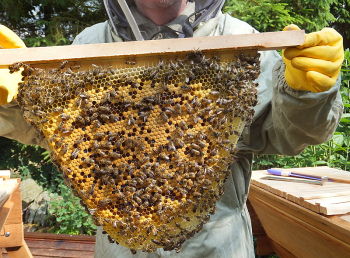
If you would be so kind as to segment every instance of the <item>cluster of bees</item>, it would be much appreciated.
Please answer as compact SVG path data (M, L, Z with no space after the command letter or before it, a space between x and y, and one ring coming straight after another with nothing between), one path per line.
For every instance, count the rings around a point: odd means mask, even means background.
M159 248L166 250L180 250L182 243L199 231L215 210L215 205L222 192L229 165L234 159L235 145L245 125L249 124L253 116L253 107L256 103L256 86L254 82L259 72L258 54L248 55L237 54L223 60L215 56L209 57L195 50L179 59L160 59L155 63L138 65L136 61L124 60L122 66L114 67L93 64L86 68L64 61L57 68L47 69L34 68L28 65L16 64L11 67L12 72L23 66L24 81L19 88L18 101L26 120L36 128L39 134L45 138L51 151L53 160L76 195L80 197L88 212L93 215L97 225L102 225L110 240L130 248L134 252L138 250L152 252Z

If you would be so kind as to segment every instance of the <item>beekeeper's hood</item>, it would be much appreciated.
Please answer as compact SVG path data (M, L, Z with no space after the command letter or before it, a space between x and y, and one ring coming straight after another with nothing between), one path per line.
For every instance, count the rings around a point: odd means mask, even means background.
M181 21L181 28L176 27L176 30L170 26L156 26L159 28L154 35L146 35L142 29L140 33L140 28L142 25L133 15L135 8L134 0L104 0L104 4L109 18L109 23L115 33L121 37L124 41L161 38L186 37L192 37L194 28L201 22L204 22L216 16L223 6L225 1L223 0L188 0L189 4L194 5L193 13L189 14L186 18ZM133 36L130 36L130 28L131 28Z

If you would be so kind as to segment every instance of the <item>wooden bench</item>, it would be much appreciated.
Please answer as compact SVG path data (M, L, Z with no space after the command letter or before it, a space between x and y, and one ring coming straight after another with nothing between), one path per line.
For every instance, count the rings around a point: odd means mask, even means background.
M0 173L0 258L2 257L1 249L5 247L8 257L19 258L31 258L32 256L24 239L23 229L22 214L22 203L21 196L19 188L20 180L18 179L10 179L10 171L6 171L2 170Z

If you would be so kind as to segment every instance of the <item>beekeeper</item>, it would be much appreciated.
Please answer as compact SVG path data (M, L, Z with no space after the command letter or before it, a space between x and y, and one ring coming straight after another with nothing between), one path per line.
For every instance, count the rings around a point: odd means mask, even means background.
M340 82L339 74L343 58L342 36L333 29L326 28L318 32L307 34L303 46L285 49L282 59L276 51L266 51L261 53L261 73L258 79L258 103L256 107L253 123L245 129L238 143L237 161L231 165L232 172L227 179L224 194L217 204L216 212L202 230L193 237L184 242L180 252L159 250L151 254L139 252L133 256L129 249L119 245L109 243L107 236L102 234L102 228L98 229L96 242L95 257L182 257L186 258L197 257L223 258L228 257L254 257L252 231L250 219L246 206L247 195L249 187L253 154L271 154L296 155L309 145L319 144L331 138L342 113L342 103L339 91ZM74 44L83 44L138 40L147 40L167 38L212 36L234 34L258 33L248 24L220 11L224 3L224 0L198 0L194 1L178 0L143 0L127 1L103 0L110 20L87 28L75 38ZM0 135L17 140L23 143L43 145L41 139L37 137L33 129L23 119L14 99L17 91L17 84L21 77L17 74L10 75L5 69L0 72L0 100L2 105L0 109ZM6 28L0 27L0 45L4 48L26 47L22 41ZM290 30L300 29L293 25L285 27Z

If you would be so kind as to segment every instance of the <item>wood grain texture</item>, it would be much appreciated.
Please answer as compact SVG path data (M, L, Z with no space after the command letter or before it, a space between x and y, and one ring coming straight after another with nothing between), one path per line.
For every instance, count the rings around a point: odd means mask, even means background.
M275 253L275 252L271 244L271 240L268 237L262 225L249 200L247 202L247 206L250 216L252 225L253 237L254 235L256 245L255 250L256 255L261 256L270 255Z
M8 199L13 192L15 191L16 187L18 187L18 183L16 179L11 179L7 180L1 180L0 183L0 209Z
M10 213L14 205L14 203L13 202L9 200L10 201L5 202L5 204L1 207L0 208L0 229L2 228Z
M304 31L286 31L282 32L274 32L247 34L218 36L189 38L156 40L148 41L138 41L96 44L61 46L14 49L0 49L0 66L4 67L17 62L29 63L38 63L57 62L61 60L76 60L87 59L92 60L97 58L102 59L119 58L173 54L187 52L196 50L207 51L223 51L246 50L263 50L280 49L292 46L301 45L304 41Z
M350 250L350 223L345 221L337 221L318 214L289 201L255 185L251 185L249 199L255 210L269 238L275 243L287 250L292 255L298 257L312 258L316 257L320 258L337 257L348 257Z
M299 205L312 211L326 215L333 215L350 213L350 184L335 182L327 182L322 185L315 185L304 183L302 183L269 180L264 180L263 177L267 175L267 171L263 170L261 171L254 171L252 177L252 184L268 191L287 200L291 201ZM340 179L348 179L350 172L343 171L327 167L315 167L311 168L286 169L285 171L289 171L317 176L326 176Z
M22 244L19 246L15 248L6 248L7 254L9 258L33 258L33 256L28 247L25 241L23 240L22 239Z
M72 235L54 234L48 233L28 232L24 232L24 239L34 258L39 258L58 257L62 258L67 257L75 257L94 258L95 236L79 235ZM7 252L5 250L4 256L5 258L9 257Z

